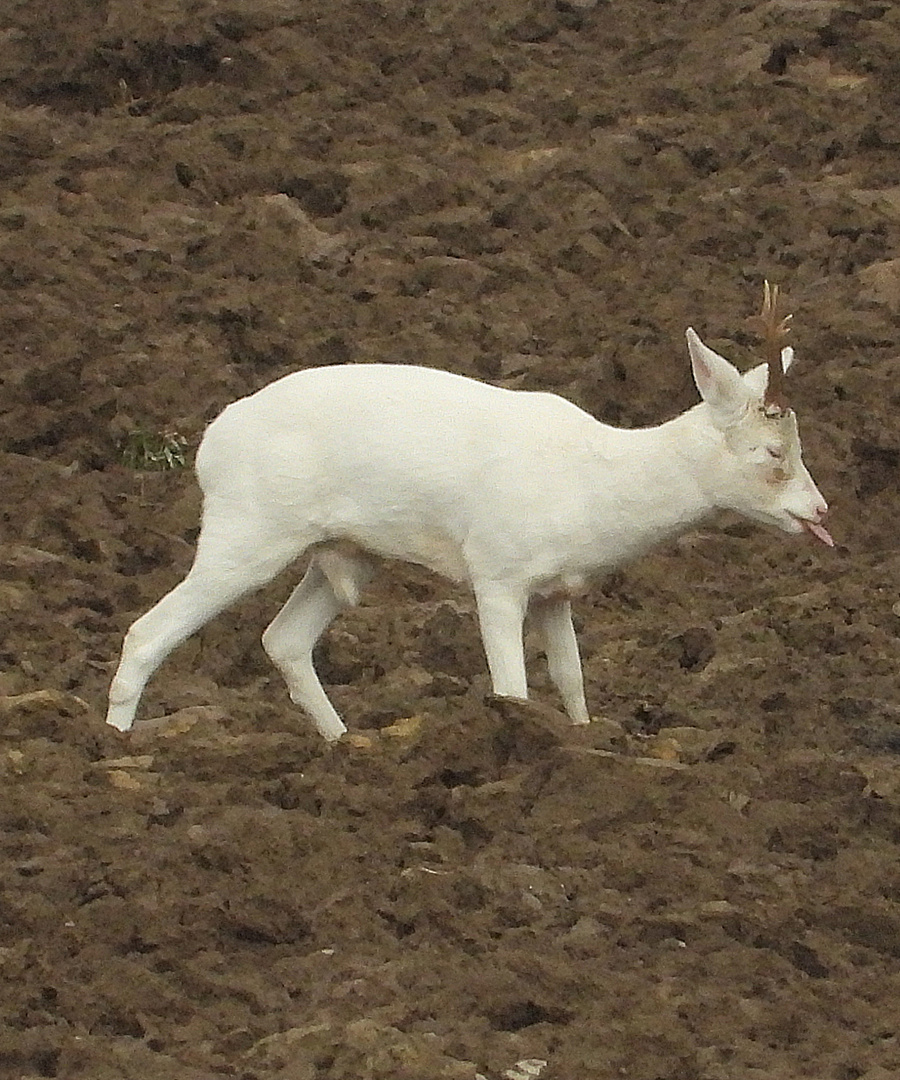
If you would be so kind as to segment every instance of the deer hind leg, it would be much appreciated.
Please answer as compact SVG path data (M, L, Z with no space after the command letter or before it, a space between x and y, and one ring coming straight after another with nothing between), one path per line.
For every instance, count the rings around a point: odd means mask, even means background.
M546 598L536 598L532 606L532 616L542 639L547 658L550 676L561 696L567 713L574 724L587 724L590 720L585 699L582 669L577 640L572 622L570 601L565 596L556 595Z
M293 560L305 546L296 539L281 535L263 522L235 521L233 509L218 513L207 505L193 565L186 578L132 625L126 636L119 665L110 688L107 722L120 730L130 730L145 684L171 651L215 616L242 596L264 585Z
M480 631L491 677L493 690L498 696L526 699L528 695L523 642L523 624L528 598L520 591L492 583L475 584L474 588Z
M340 611L356 603L361 590L373 573L369 563L358 556L327 548L314 554L305 575L263 635L263 647L284 677L292 700L310 715L319 733L329 741L338 739L347 729L326 695L313 665L313 649L320 636Z

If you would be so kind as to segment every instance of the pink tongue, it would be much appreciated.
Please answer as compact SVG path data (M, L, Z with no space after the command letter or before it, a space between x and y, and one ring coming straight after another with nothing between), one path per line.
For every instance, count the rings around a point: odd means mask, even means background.
M803 520L802 523L806 529L820 541L830 547L834 547L834 540L826 529L821 525L808 520Z

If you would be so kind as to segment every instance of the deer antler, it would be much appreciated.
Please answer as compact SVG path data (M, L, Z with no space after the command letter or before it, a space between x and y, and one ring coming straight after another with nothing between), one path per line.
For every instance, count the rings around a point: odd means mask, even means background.
M786 400L784 371L781 354L784 343L790 331L789 325L792 315L780 315L779 285L771 286L767 279L764 284L764 297L762 307L758 315L752 317L748 321L752 328L759 333L763 341L765 358L768 366L768 380L764 398L764 406L768 409L784 412L789 408Z

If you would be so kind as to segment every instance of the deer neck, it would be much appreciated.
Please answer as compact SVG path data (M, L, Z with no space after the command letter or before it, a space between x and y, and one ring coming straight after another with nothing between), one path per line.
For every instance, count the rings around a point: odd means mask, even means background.
M673 419L656 427L621 430L615 442L619 459L617 463L626 482L614 485L616 489L600 497L597 508L604 520L597 525L609 538L611 548L616 544L631 558L658 543L686 531L716 510L715 475L723 452L722 437L709 422L705 406L701 404ZM603 484L602 469L597 479Z

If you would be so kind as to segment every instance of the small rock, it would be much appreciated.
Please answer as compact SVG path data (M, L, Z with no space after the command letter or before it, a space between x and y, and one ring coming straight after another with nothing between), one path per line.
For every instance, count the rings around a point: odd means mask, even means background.
M176 737L184 734L202 720L206 721L213 725L218 725L229 718L227 712L216 706L204 705L186 707L169 715L136 722L130 733L139 740Z
M150 767L153 762L153 755L146 754L144 755L126 756L107 760L101 763L103 767L109 769L145 769Z
M677 726L665 728L650 739L647 752L648 756L668 761L679 761L691 764L707 759L725 740L722 731L704 729L690 726Z
M108 779L111 785L116 788L122 790L134 791L139 790L143 787L142 781L129 771L117 769L113 769L108 772Z
M408 739L413 738L419 734L422 724L422 718L419 714L399 719L394 723L385 727L380 730L381 735L389 738L404 739Z
M5 717L12 716L29 715L50 710L68 716L81 715L91 710L88 703L72 694L53 689L43 689L17 695L0 697L0 716Z

